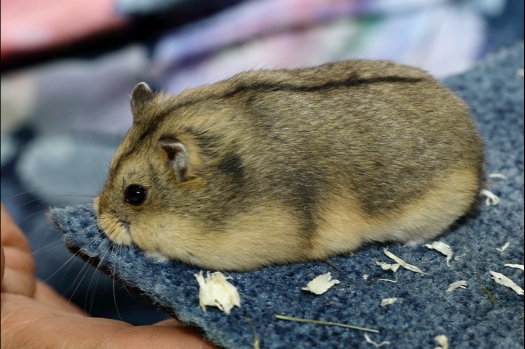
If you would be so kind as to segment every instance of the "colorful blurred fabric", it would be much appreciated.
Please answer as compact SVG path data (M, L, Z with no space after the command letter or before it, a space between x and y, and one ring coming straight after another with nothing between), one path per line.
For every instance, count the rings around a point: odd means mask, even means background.
M9 60L18 55L36 53L40 51L58 48L103 32L107 32L121 28L127 23L126 17L117 13L114 9L114 0L1 0L1 57L2 61Z

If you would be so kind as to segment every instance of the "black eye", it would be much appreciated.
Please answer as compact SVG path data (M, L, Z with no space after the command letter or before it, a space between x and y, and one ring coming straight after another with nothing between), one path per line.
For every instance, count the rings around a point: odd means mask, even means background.
M146 199L147 195L147 189L139 185L134 184L127 187L124 194L125 200L127 202L132 205L137 206L139 206L143 204Z

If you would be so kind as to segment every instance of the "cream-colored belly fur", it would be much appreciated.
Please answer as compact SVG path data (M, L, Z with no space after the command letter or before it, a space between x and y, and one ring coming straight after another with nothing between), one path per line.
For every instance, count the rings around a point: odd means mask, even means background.
M287 205L270 202L263 203L238 216L231 218L221 231L206 230L201 220L175 218L158 213L151 214L148 225L132 224L130 232L126 231L113 215L101 215L99 222L110 238L118 244L128 244L132 241L147 253L157 253L167 258L178 260L213 270L249 270L266 265L325 258L329 256L354 250L368 242L396 241L405 242L421 242L432 238L441 233L468 210L477 195L477 178L475 173L466 170L452 172L438 180L436 185L424 196L396 211L368 216L360 210L357 201L348 190L326 197L320 204L319 218L317 222L317 231L310 240L298 233L301 229L295 213ZM140 233L147 230L152 233L148 234Z

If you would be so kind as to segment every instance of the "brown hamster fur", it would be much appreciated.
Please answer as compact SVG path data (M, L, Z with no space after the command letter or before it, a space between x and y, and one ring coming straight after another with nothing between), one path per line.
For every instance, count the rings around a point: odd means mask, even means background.
M391 241L414 243L435 237L471 208L479 194L483 157L482 143L465 104L428 74L418 69L382 61L353 60L329 64L307 69L244 72L222 82L186 91L175 97L152 93L144 82L134 88L131 103L134 123L114 157L107 182L95 203L99 225L116 244L135 244L146 253L216 270L248 270L272 264L315 260L354 250L365 243Z

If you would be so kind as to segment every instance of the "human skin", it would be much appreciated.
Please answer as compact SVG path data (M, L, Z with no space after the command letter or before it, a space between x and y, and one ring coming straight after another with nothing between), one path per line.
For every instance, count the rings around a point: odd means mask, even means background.
M87 316L82 310L61 296L48 285L35 277L35 267L28 242L3 205L1 206L1 347L6 348L141 348L145 347L162 348L207 349L215 347L189 329L174 320L168 320L145 326L136 326L120 321Z

